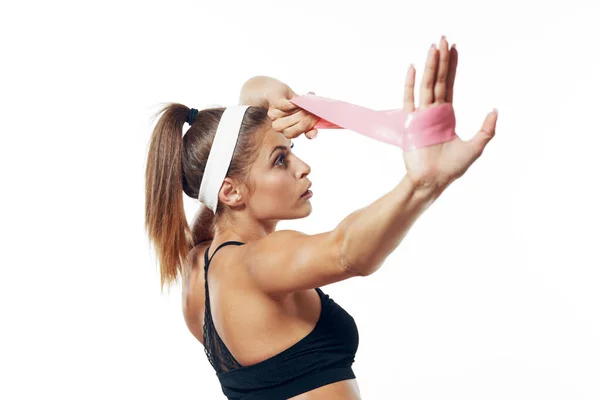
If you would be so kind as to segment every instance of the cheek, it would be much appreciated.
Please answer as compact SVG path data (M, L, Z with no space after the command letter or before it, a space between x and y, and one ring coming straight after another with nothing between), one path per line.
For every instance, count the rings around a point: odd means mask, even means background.
M293 193L293 184L294 180L289 174L278 172L280 173L273 173L265 175L261 185L261 189L262 197L268 197L272 199L282 199L290 196L291 193Z

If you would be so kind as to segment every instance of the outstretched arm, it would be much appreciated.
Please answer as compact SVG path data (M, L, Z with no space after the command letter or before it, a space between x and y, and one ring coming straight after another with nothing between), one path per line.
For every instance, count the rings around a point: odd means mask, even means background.
M418 218L441 194L454 180L458 179L481 154L487 143L494 137L497 113L493 112L488 115L480 132L470 142L463 142L458 138L452 141L403 152L407 173L395 188L368 206L354 212L347 217L331 231L315 235L307 235L293 231L277 231L244 246L240 251L245 252L241 257L247 265L247 271L257 286L267 293L292 292L314 288L357 276L367 276L377 271L387 258L398 246ZM451 103L458 54L455 48L449 49L445 36L441 41L439 51L434 44L430 49L421 87L420 108L428 108L438 104ZM405 85L405 109L412 112L414 108L414 92L415 70L411 67L407 74Z
M420 215L441 195L441 191L435 192L428 189L418 188L405 176L400 183L392 190L368 206L354 212L347 217L331 231L310 235L290 230L279 230L241 247L249 276L258 289L266 293L288 293L320 287L354 277L371 275L381 267L387 258L398 246Z

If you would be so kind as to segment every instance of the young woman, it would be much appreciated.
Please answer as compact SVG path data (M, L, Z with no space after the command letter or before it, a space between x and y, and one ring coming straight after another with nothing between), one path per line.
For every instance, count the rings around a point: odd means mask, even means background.
M414 222L482 153L485 146L494 135L497 112L488 115L480 132L470 141L455 140L403 153L407 173L395 188L370 205L350 214L332 231L309 235L290 230L276 230L277 221L302 218L311 214L310 167L292 153L291 139L304 133L310 138L315 137L317 117L297 108L289 100L297 95L287 85L266 77L254 77L242 87L240 102L251 107L197 110L176 103L165 107L152 135L146 173L146 227L156 249L161 268L161 287L183 277L183 311L188 328L203 346L228 399L289 399L302 400L335 399L355 400L361 397L352 367L358 344L358 331L352 317L319 288L348 278L368 276L376 272L405 236ZM451 102L458 54L442 36L438 49L434 44L429 52L420 92L420 109ZM185 217L181 190L190 197L200 199L203 205L190 230ZM414 111L415 69L411 66L406 76L404 111ZM184 122L191 124L183 136Z

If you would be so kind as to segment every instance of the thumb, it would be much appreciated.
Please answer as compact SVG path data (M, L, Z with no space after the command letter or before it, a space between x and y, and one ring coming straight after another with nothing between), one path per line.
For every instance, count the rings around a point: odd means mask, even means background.
M494 109L495 110L488 114L483 124L481 129L469 142L474 152L476 157L479 157L482 153L484 149L489 142L495 135L496 124L498 116L498 110Z

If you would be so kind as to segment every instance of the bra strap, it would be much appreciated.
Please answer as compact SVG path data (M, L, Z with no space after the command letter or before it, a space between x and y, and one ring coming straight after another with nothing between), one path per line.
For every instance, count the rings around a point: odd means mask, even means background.
M204 257L205 261L205 271L207 271L210 263L215 255L221 248L231 244L240 245L242 245L246 243L235 241L227 241L218 246L209 260L208 254L209 252L209 247L206 249Z

